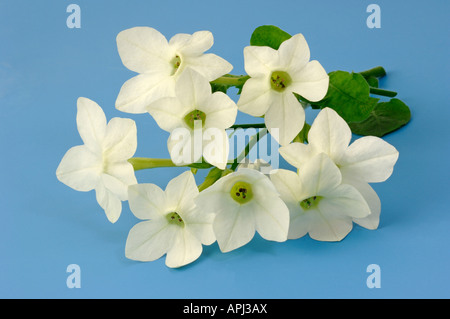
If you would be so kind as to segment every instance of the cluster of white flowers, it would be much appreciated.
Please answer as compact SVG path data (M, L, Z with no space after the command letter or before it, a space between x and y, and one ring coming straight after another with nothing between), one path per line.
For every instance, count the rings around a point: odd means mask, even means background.
M125 249L126 258L142 261L153 261L165 255L167 267L179 267L192 262L201 255L202 246L217 242L222 252L227 252L247 244L257 231L264 239L280 242L308 235L312 238L324 241L340 241L351 231L354 222L368 229L377 229L381 209L380 200L369 184L386 180L391 174L398 157L398 151L380 138L369 136L360 138L349 145L352 135L349 125L333 110L325 107L318 114L308 134L308 144L293 141L305 124L304 110L295 93L311 101L322 100L328 91L329 77L318 61L310 61L310 51L303 36L298 34L283 42L278 50L262 46L249 46L244 49L245 69L249 76L243 87L237 104L225 93L212 91L210 83L232 71L231 64L214 54L205 53L213 44L213 35L207 31L176 35L168 41L158 30L147 27L136 27L121 32L117 37L118 50L123 63L129 69L139 74L124 83L116 100L116 109L130 113L149 113L161 129L171 133L167 143L172 162L181 166L202 160L225 172L211 185L200 192L192 171L186 171L169 182L165 190L153 184L138 183L130 160L137 149L136 123L130 119L114 118L108 122L100 106L86 98L78 98L77 127L84 145L73 147L65 154L56 172L57 178L63 183L78 191L96 190L96 198L110 222L116 222L122 211L122 202L127 200L133 215L142 220L130 230ZM263 117L268 131L279 130L274 136L280 145L280 153L296 170L276 169L265 175L259 169L261 162L249 165L241 165L235 170L228 170L229 139L226 132L235 122L238 110L256 117Z

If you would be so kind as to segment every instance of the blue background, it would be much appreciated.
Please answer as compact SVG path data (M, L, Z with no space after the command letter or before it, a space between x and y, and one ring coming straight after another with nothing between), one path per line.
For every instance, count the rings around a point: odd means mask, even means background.
M449 1L375 1L381 8L381 29L369 29L366 25L368 1L233 1L94 1L74 0L81 8L81 29L69 29L66 25L68 1L1 1L0 6L0 175L0 297L7 298L450 298L449 209L449 63ZM360 71L382 64L389 74L381 82L381 87L398 91L398 97L411 107L412 120L406 127L384 138L401 152L393 174L388 182L373 185L383 203L379 230L371 231L357 226L341 243L318 242L307 237L282 243L264 241L258 236L248 245L229 253L221 253L216 243L204 248L204 253L195 263L180 269L168 269L163 258L148 264L125 259L124 248L128 232L137 221L125 201L121 217L116 224L110 224L95 199L94 192L84 193L74 191L56 180L55 171L63 155L70 147L81 144L75 122L77 97L82 96L95 100L102 106L108 119L117 116L134 118L138 127L138 156L167 158L166 133L160 130L150 116L121 113L113 107L122 84L134 74L123 66L117 52L115 37L122 30L136 26L152 26L169 38L175 34L208 29L214 34L215 44L211 50L234 65L233 74L245 74L242 51L256 26L274 24L292 34L303 33L309 43L312 59L318 59L328 72L336 70ZM137 171L138 182L152 182L164 188L169 180L184 170L178 168ZM377 263L381 269L381 288L368 289L366 266ZM66 287L68 264L78 264L81 269L81 289ZM237 122L245 122L249 119L241 114Z

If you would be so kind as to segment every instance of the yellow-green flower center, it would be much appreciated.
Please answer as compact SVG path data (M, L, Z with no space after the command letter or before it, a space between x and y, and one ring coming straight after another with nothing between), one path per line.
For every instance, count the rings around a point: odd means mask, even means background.
M181 64L181 59L177 54L171 61L170 63L173 68L171 75L174 75L178 70Z
M183 220L177 212L171 212L167 214L166 217L169 223L172 224L182 227L184 227L184 222Z
M314 196L309 198L308 198L300 202L300 206L304 209L309 209L316 206L322 197L320 196Z
M196 109L186 114L184 118L185 122L188 126L190 128L193 130L195 127L195 121L201 121L201 127L203 127L205 123L206 118L206 114L203 112L199 110Z
M292 80L288 73L287 73L283 71L277 71L273 72L270 78L270 80L271 88L279 92L283 92L287 86L288 87L292 82Z
M238 181L240 182L235 183L231 189L230 194L233 199L240 204L244 204L248 202L253 198L253 194L251 185L249 183L242 181Z

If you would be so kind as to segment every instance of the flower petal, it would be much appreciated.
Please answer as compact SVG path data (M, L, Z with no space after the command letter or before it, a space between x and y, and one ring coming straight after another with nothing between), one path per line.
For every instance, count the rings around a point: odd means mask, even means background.
M97 155L92 153L85 145L71 147L65 154L60 163L56 171L56 175L59 181L78 191L89 191L95 188L100 177L102 166L102 159Z
M168 43L165 37L158 31L149 27L135 27L120 32L117 37L117 45L119 54L124 65L129 69L138 73L156 73L162 75L170 75L172 68L169 61L174 57L171 56Z
M185 122L184 124L183 118L186 112L186 108L182 105L177 97L166 97L157 100L150 104L147 109L151 116L153 117L160 128L168 132L172 132L174 129L187 126Z
M205 160L209 163L221 169L225 169L227 164L229 151L229 142L228 137L225 130L221 130L216 128L209 128L204 131L203 136L203 149L202 153Z
M305 115L303 107L293 94L287 92L282 94L278 94L277 102L273 103L265 114L265 124L271 134L277 142L284 146L290 143L301 130L305 121Z
M196 205L194 208L188 211L183 211L183 219L189 230L195 236L200 240L202 244L209 245L216 241L215 235L213 231L212 224L215 216L216 215L201 208Z
M338 163L349 145L352 135L351 131L347 123L333 110L329 108L325 108L319 112L319 113L314 121L308 134L308 141L310 146L314 148L317 153L322 152L326 154L336 163Z
M327 93L329 85L329 77L325 70L319 62L315 60L309 62L302 68L295 72L290 73L292 79L291 90L296 93L300 95L310 101L314 102L319 101L323 99Z
M369 229L373 230L378 228L380 220L381 206L381 202L377 194L373 188L367 183L363 181L359 181L355 179L347 178L347 176L343 174L343 183L351 185L357 189L359 193L363 196L368 205L370 210L370 214L366 217L360 218L354 218L353 221L363 227Z
M170 206L172 211L182 213L183 210L187 210L191 209L194 205L194 199L199 193L194 177L191 171L187 171L172 179L167 185L165 191L166 197Z
M281 242L287 240L289 225L289 210L283 200L278 197L269 196L259 200L253 200L248 204L253 206L253 213L256 224L256 230L264 239Z
M168 206L166 196L163 190L154 184L145 183L141 184L130 185L128 188L128 201L132 212L137 218L142 219L157 219L162 217L168 212L167 208Z
M89 99L83 97L79 97L77 101L77 115L76 119L78 131L85 145L94 152L98 152L101 148L100 146L103 140L105 134L106 126L106 117L103 111L99 105L95 102Z
M117 162L108 164L105 169L104 173L113 177L120 183L120 196L122 200L127 200L128 197L127 192L128 192L127 187L130 185L136 184L137 182L132 164L127 161L123 161L121 162Z
M195 204L205 213L209 213L216 214L229 209L233 210L238 208L239 204L231 198L229 191L230 190L226 191L216 184L222 182L223 176L211 186L204 190L200 192L198 196L194 200Z
M194 58L190 57L185 58L185 64L186 68L190 68L197 72L203 76L209 81L212 81L230 72L234 67L227 61L219 56L211 53L208 53Z
M304 236L308 233L311 226L311 216L317 210L311 209L307 210L309 211L303 210L298 203L296 207L288 206L290 210L290 217L289 226L288 239L296 239L300 238Z
M272 104L274 99L276 96L272 91L270 85L269 79L265 77L260 77L258 78L251 78L246 81L244 85L238 101L237 105L240 111L251 115L257 117L264 115Z
M310 226L309 233L310 237L316 240L323 241L340 241L351 231L353 226L351 218L345 215L337 214L333 211L323 211L318 209L314 211L308 212L310 220Z
M271 172L270 179L279 193L281 198L286 202L295 203L299 204L299 201L304 199L303 191L301 181L299 175L292 171L284 169L278 169Z
M253 169L247 168L241 168L237 172L230 174L226 175L225 177L229 176L230 178L227 186L229 187L228 191L230 191L233 184L240 180L246 181L248 183L253 185L253 192L255 196L260 196L260 198L264 198L267 196L277 196L279 195L275 187L271 181L270 178L261 172ZM233 176L233 179L230 177Z
M121 200L118 197L118 196L108 189L103 183L103 175L102 177L102 181L98 183L95 189L96 191L96 198L99 205L103 208L108 219L111 223L115 223L120 216L122 208Z
M183 34L176 35L170 39L169 44L172 47L178 52L182 53L183 56L198 56L211 48L214 42L213 34L209 31L197 31L191 35Z
M125 254L127 258L140 261L152 261L157 259L164 255L171 248L174 243L174 240L179 227L175 225L169 225L165 217L151 220L140 222L131 229L128 235L125 248Z
M342 179L341 174L338 168L330 158L325 153L320 153L314 157L301 168L299 174L303 189L306 198L311 196L320 195L318 196L326 195L340 184Z
M116 100L115 106L119 111L136 114L146 113L149 105L153 102L163 97L174 96L175 94L175 79L169 76L165 77L152 74L140 74L126 81L122 86Z
M119 177L126 179L131 179L131 184L136 184L137 182L134 176L134 172L135 171L131 172L128 166L123 165L117 166L117 164L114 170L117 171L117 176L105 173L101 175L101 182L106 188L109 191L120 200L124 201L128 199L128 183L124 183ZM132 176L127 176L130 175Z
M399 154L395 147L380 138L372 136L365 136L355 141L349 146L340 162L341 169L344 174L356 177L369 183L382 182L389 178L393 172L393 168L398 158Z
M178 128L173 130L170 135L168 139L167 144L171 159L174 164L179 166L188 165L193 163L197 163L201 162L203 149L203 142L202 129L191 130L183 127L184 128Z
M183 106L188 110L193 110L204 104L208 100L211 95L211 86L207 79L203 76L197 72L190 69L186 69L179 77L175 87L177 96Z
M113 118L108 123L105 136L103 143L104 153L105 159L109 162L126 161L132 157L135 153L137 148L137 130L135 122L133 120L124 118Z
M253 237L255 233L255 221L253 211L248 209L245 204L229 207L217 214L214 220L213 225L214 232L216 236L219 247L222 252L228 252L247 244Z
M181 267L194 261L200 256L202 251L202 247L201 243L194 234L184 228L177 232L174 240L173 244L167 253L166 260L166 264L168 267L175 268Z
M361 194L352 186L347 184L341 184L336 188L331 191L327 192L326 196L318 203L320 211L328 213L332 212L337 215L344 215L356 218L361 218L366 217L370 214L370 210L365 200Z
M312 158L316 154L314 150L311 146L302 143L294 142L279 148L279 152L284 159L290 164L298 169Z
M221 92L215 92L210 96L208 100L205 104L201 106L201 111L205 112L206 116L205 125L204 123L205 128L213 128L224 129L228 128L234 124L236 119L237 113L237 107L234 101L227 95Z
M244 61L245 69L246 73L252 77L270 76L273 71L276 71L280 64L280 59L278 51L266 46L248 46L244 48Z
M309 47L303 35L301 34L296 34L289 39L283 42L280 46L278 50L281 62L286 65L286 69L290 72L297 72L297 70L301 69L309 62L310 56L310 52Z

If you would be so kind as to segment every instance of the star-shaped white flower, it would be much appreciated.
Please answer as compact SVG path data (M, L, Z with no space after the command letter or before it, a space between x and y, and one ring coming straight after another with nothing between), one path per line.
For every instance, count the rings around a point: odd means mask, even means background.
M301 130L304 124L305 116L304 109L294 94L296 93L310 101L319 101L327 94L329 79L328 74L317 60L310 61L310 51L307 43L302 34L297 34L282 43L278 50L263 46L249 46L244 49L245 70L251 78L245 82L238 103L239 110L254 116L264 116L266 126L277 141L282 145L290 143Z
M140 74L126 81L120 91L116 101L116 108L122 111L130 113L145 113L149 104L159 98L174 95L175 85L180 75L187 69L192 69L198 72L209 81L214 80L232 70L232 65L219 56L210 53L206 54L204 52L211 48L214 42L213 35L208 31L198 31L191 35L187 34L177 34L168 41L159 31L149 27L135 27L120 32L117 37L117 43L118 51L124 65L129 69Z
M351 218L362 218L369 215L370 211L365 199L352 185L342 184L341 174L338 168L326 154L320 153L304 164L298 174L292 171L281 169L272 172L271 179L290 211L290 225L288 239L295 239L303 236L308 233L312 239L324 241L340 241L351 231L353 223Z
M66 152L57 169L56 174L59 181L78 191L89 191L95 189L97 201L104 210L109 221L113 223L117 221L121 213L122 206L121 201L128 200L127 190L128 186L137 182L134 173L133 167L128 161L135 153L137 146L137 132L135 123L132 119L112 118L107 125L105 114L99 105L93 101L86 98L80 97L77 102L77 125L79 133L85 145L74 146Z
M349 145L352 137L352 133L347 123L333 110L329 108L321 110L314 121L308 134L308 144L294 143L280 148L280 153L287 162L300 169L314 156L322 152L328 155L340 169L344 183L353 185L364 197L369 205L371 213L368 217L363 219L355 218L354 221L365 228L374 229L378 228L381 208L380 199L369 183L383 182L390 177L399 154L396 148L380 138L372 136L361 137Z
M227 252L247 244L253 237L256 230L264 239L281 242L286 240L289 226L289 212L287 207L281 199L270 179L264 174L253 169L243 168L221 178L211 186L200 193L195 200L196 204L206 212L213 212L215 216L213 223L213 228L217 241L222 252Z
M168 147L172 161L178 165L185 165L202 161L202 157L209 163L223 170L227 164L229 149L229 140L225 130L234 124L237 114L237 107L234 101L227 95L221 92L212 92L210 83L198 73L192 70L185 70L176 83L176 96L163 98L156 101L147 108L161 129L171 132L168 141Z
M192 173L188 171L171 180L164 191L155 184L137 184L129 187L129 201L130 209L137 218L144 220L135 225L130 231L126 243L125 253L127 258L140 261L152 261L158 259L166 254L166 266L173 268L181 267L194 261L202 254L202 244L209 245L213 243L215 239L212 229L213 214L205 213L197 208L194 203L194 199L199 192Z

